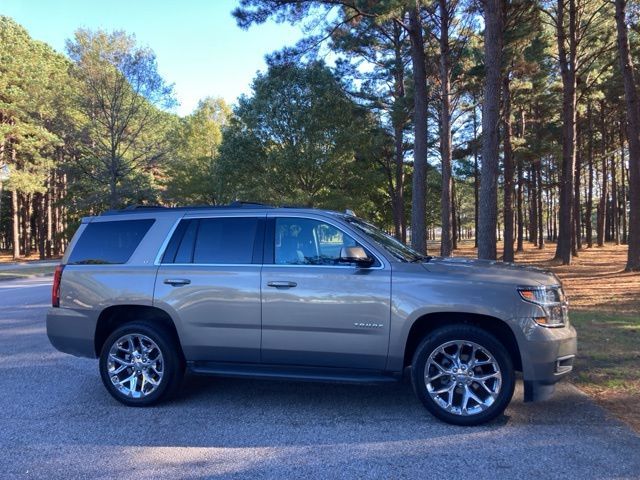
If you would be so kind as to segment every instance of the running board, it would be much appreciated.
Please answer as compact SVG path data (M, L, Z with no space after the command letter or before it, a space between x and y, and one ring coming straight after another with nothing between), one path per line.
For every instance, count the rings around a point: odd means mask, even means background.
M246 378L291 380L319 382L364 383L368 384L398 382L401 378L401 373L395 374L374 370L312 367L304 366L294 366L251 364L240 364L216 362L188 362L187 366L190 372L199 375L206 375L226 377L241 377Z

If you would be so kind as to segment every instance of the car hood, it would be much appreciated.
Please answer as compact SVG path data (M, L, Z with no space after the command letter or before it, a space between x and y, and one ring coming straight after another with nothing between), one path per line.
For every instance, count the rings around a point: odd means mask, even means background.
M482 260L460 257L433 257L430 261L423 263L424 268L433 273L461 277L467 277L471 280L493 283L510 284L521 286L536 286L560 284L558 277L550 271L535 267L489 260Z

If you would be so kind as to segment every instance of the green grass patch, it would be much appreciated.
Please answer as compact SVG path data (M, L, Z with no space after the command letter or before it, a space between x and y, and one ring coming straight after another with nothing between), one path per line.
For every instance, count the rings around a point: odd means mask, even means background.
M571 320L578 333L578 355L574 380L579 386L584 386L588 388L636 391L640 395L640 315L625 315L595 312L572 312Z

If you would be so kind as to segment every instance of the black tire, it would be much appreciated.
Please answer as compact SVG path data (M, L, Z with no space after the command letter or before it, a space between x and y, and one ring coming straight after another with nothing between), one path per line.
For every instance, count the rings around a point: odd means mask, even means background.
M512 398L515 385L515 373L512 360L504 345L488 332L472 325L459 324L440 328L432 332L420 343L415 352L412 363L411 376L415 393L429 411L437 418L447 423L464 426L473 426L488 422L503 413ZM435 401L429 393L425 376L428 361L431 355L448 342L455 341L472 342L480 346L493 356L500 370L501 382L497 394L493 403L480 412L470 414L452 413ZM445 375L443 382L448 382L445 386L457 383L459 387L452 387L454 392L464 392L465 384L461 384L451 375ZM480 392L480 384L470 379L469 389L473 388L476 393ZM484 407L474 400L474 408L479 409ZM447 392L447 402L451 401ZM455 393L451 395L462 395L462 393ZM476 375L483 375L480 370ZM476 367L481 369L486 367Z
M149 406L174 396L180 387L185 372L185 363L182 357L177 340L167 328L160 324L156 324L151 321L138 321L128 323L114 330L105 341L100 354L99 367L101 378L108 392L117 400L125 405L138 407ZM162 355L163 374L155 390L139 398L134 398L126 395L119 391L111 380L108 365L109 353L113 344L126 335L142 335L149 338L156 344Z

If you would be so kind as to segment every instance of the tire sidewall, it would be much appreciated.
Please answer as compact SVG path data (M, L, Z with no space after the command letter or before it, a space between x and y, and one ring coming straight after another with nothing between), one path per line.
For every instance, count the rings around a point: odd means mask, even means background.
M515 386L515 374L512 361L505 347L492 335L479 328L468 325L461 325L441 328L428 335L420 344L416 350L412 364L412 381L415 392L426 408L436 417L448 423L465 426L471 426L485 423L502 414L512 398ZM480 345L491 353L498 363L501 372L502 382L500 392L495 402L486 410L478 414L466 416L452 414L444 410L432 399L427 390L424 374L426 363L433 351L446 342L454 340L470 341Z
M161 400L179 375L180 363L172 344L170 335L164 329L153 326L146 322L135 322L118 328L107 338L103 345L99 360L99 368L102 381L109 392L116 400L130 406L145 406L153 404ZM163 355L164 371L160 385L151 394L141 398L134 398L125 396L117 390L111 381L108 371L107 362L110 349L115 341L127 334L140 334L148 337L155 342Z

